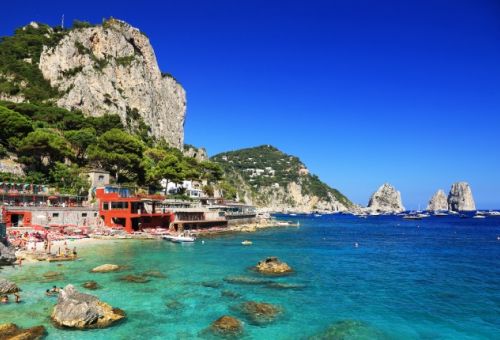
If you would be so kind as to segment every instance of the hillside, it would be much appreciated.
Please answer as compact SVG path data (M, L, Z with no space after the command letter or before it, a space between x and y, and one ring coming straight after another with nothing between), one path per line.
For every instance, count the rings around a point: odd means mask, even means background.
M34 22L16 30L12 36L0 38L0 99L9 101L51 104L71 111L76 110L80 111L86 116L102 116L106 114L118 115L123 125L129 127L137 127L141 122L147 129L148 134L158 140L163 139L171 146L181 149L183 145L184 133L183 129L186 107L186 97L184 89L171 75L160 70L152 47L147 37L139 30L122 21L111 18L98 25L76 21L71 28L52 27Z
M273 146L265 145L256 147L221 153L214 156L210 159L223 168L227 182L237 189L239 198L247 203L267 208L274 211L312 211L316 210L331 211L343 211L349 209L352 205L348 198L335 189L322 182L316 175L310 174L306 167L297 157L285 154Z

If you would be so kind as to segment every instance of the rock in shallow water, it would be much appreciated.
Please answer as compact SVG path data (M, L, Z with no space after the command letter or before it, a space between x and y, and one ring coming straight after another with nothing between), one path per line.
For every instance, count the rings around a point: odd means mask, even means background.
M383 333L361 321L355 320L343 320L334 323L322 332L309 338L309 340L328 340L332 339L349 340L381 340L386 338Z
M78 292L73 285L68 285L60 292L58 301L52 312L51 318L55 324L60 327L66 327L79 329L104 328L109 326L116 322L125 318L125 313L121 310L113 307L101 301L96 297L91 295Z
M278 306L272 304L261 302L250 301L242 304L238 307L239 311L243 313L250 323L256 325L262 325L270 323L274 321L282 312L282 308Z
M42 338L46 335L46 330L44 326L36 326L24 329L19 328L16 324L9 323L7 324L0 324L0 340L5 340L9 339L14 340L37 340Z
M95 281L87 281L81 286L83 287L90 290L95 290L100 288L100 285Z
M281 261L276 257L269 257L264 260L258 263L255 268L259 272L264 274L277 275L281 275L290 273L294 270L286 263Z
M213 281L206 281L201 283L202 286L210 288L218 288L222 287L222 283L221 282Z
M166 275L158 271L152 270L150 270L143 273L142 272L142 276L158 278L166 278Z
M14 247L4 245L0 240L0 266L5 265L10 265L14 264L17 259L16 254L15 256L15 251Z
M136 283L146 283L150 281L150 279L140 275L126 275L121 277L120 276L119 280L127 282Z
M266 288L279 289L283 289L299 290L305 288L305 285L303 284L290 283L276 282L272 282L267 284L266 283Z
M91 272L98 273L103 273L117 271L121 269L121 267L117 265L113 264L103 264L103 265L96 267L91 270Z
M212 332L218 335L223 336L237 336L241 334L243 330L243 324L237 319L233 317L229 316L223 316L218 319L212 323L211 328Z
M4 279L0 279L0 295L11 294L15 293L19 291L19 289L16 284L8 280Z
M232 284L237 284L258 285L263 285L271 283L272 281L260 279L261 278L256 278L248 276L229 276L225 278L224 277L224 281Z

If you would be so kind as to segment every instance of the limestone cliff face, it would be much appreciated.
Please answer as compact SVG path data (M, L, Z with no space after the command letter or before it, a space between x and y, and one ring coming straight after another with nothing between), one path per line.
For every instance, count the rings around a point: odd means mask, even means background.
M474 200L472 194L471 188L467 182L458 182L453 184L450 190L448 197L448 209L452 211L475 211L476 209Z
M205 148L199 148L189 145L184 145L183 154L184 156L194 158L199 162L206 161L208 160L208 156Z
M386 183L379 187L378 189L371 197L368 204L368 210L375 212L383 212L398 213L404 211L405 209L402 203L401 196L400 192L395 189L392 185Z
M43 76L63 94L57 101L57 105L69 109L79 109L88 115L99 116L108 113L118 114L124 124L133 124L140 116L149 127L151 134L158 138L163 138L171 145L180 149L183 145L183 130L186 107L186 97L184 89L172 76L164 75L160 72L154 52L148 38L137 29L122 21L112 19L105 22L102 26L88 27L71 30L55 47L45 47L40 57L39 66Z
M428 211L444 211L448 210L448 204L447 197L445 193L442 189L439 189L432 197L429 202L427 208Z

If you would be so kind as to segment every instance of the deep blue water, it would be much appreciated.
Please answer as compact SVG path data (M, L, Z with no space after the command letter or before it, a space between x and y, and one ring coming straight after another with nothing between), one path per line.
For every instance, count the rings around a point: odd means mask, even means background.
M300 221L300 228L277 228L251 234L238 234L200 241L190 245L173 244L165 241L116 241L102 246L80 250L83 259L60 266L53 263L27 265L20 269L4 269L0 274L15 281L22 287L25 304L0 306L0 322L12 321L24 326L43 324L48 327L49 339L143 339L176 339L207 338L210 334L203 331L218 317L226 314L238 317L245 323L244 337L250 339L301 339L321 333L330 326L329 339L334 335L348 339L500 339L500 233L500 218L462 219L455 217L432 217L417 221L407 221L397 217L378 216L365 219L350 216L335 215L319 217L280 217ZM114 306L124 309L128 315L127 321L108 329L87 331L58 330L51 326L48 317L55 300L43 295L44 290L54 284L61 286L71 282L77 286L89 279L97 281L104 288L89 292ZM253 325L237 308L243 301L261 301L276 304L283 308L283 314L273 322L264 326ZM277 256L295 269L295 274L275 279L263 277L248 269L270 254ZM304 286L299 289L277 289L265 284L247 285L228 283L223 278L239 275ZM165 274L167 278L154 278L144 284L122 282L117 279L126 274L142 273L147 270L158 270ZM90 274L89 269L104 263L113 263L130 266L124 273ZM40 282L42 274L48 271L60 271L64 276L53 282ZM253 245L246 248L240 244L243 239L252 239ZM228 296L228 291L241 297Z

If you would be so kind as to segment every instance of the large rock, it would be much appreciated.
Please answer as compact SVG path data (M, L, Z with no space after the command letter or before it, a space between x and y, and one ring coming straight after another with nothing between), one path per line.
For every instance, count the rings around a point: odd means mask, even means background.
M180 149L183 147L186 98L185 90L171 75L162 73L159 68L153 49L146 35L123 21L111 19L98 26L71 30L55 47L45 47L40 57L39 67L43 75L62 95L57 101L57 105L69 109L78 109L90 116L100 116L106 113L114 113L119 115L123 123L131 126L140 116L149 127L152 135L159 139L164 138L170 145Z
M448 206L447 197L445 193L442 189L439 189L432 197L429 202L427 208L428 211L446 211L448 210Z
M265 274L277 275L290 273L294 270L286 263L281 261L276 257L269 257L264 260L258 263L255 268L259 272Z
M17 260L14 247L4 245L0 240L0 266L5 265L12 265Z
M244 303L239 306L239 310L246 316L250 323L257 325L262 325L273 322L282 312L281 307L272 304L261 302L249 301Z
M313 336L309 337L309 340L328 340L332 339L353 340L380 340L389 338L385 334L369 325L361 321L355 320L343 320L334 323L322 332Z
M229 316L223 316L218 319L211 324L211 330L215 333L222 336L236 336L241 334L243 330L243 324L237 319L233 317Z
M453 184L450 190L448 197L448 209L452 211L475 211L476 209L475 204L470 186L467 182L458 182Z
M391 184L385 183L372 195L369 201L368 206L369 210L375 212L379 212L398 213L406 210L402 203L401 196L400 192L395 189Z
M107 327L125 318L125 313L121 310L113 307L101 301L96 297L91 295L78 292L72 285L68 285L60 292L58 301L51 314L51 318L56 325L62 327L66 327L79 329L102 328Z
M98 273L103 273L117 271L121 269L121 267L117 265L113 264L104 264L102 265L101 265L92 269L91 272Z
M11 294L15 293L19 291L19 289L16 284L12 282L5 279L1 279L0 277L0 295Z
M42 338L46 335L46 330L44 326L36 326L24 329L20 328L15 324L11 323L5 324L0 324L0 340L37 340Z

